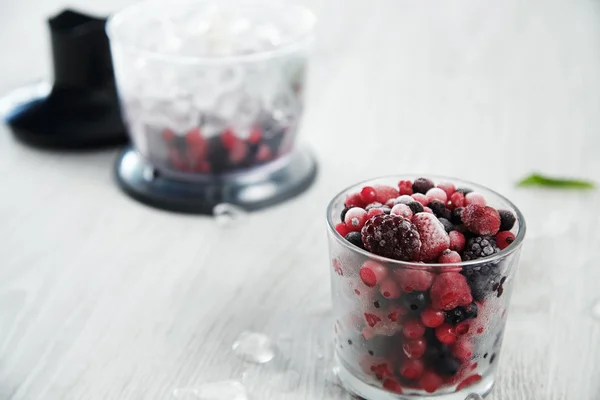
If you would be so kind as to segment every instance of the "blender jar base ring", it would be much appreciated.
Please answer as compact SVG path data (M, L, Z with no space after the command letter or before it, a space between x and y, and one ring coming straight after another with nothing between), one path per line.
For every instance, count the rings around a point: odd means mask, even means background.
M119 155L115 167L116 180L121 188L130 196L147 205L165 210L184 213L212 215L215 205L226 203L234 205L248 211L269 207L295 197L309 188L316 178L317 170L316 160L309 149L298 147L289 155L287 160L276 167L269 165L229 175L190 176L189 180L164 174L155 169L137 152L131 148L127 148Z

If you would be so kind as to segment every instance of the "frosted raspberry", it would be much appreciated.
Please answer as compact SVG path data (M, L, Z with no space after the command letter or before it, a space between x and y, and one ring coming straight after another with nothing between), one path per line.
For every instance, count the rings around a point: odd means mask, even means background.
M398 182L399 194L402 195L409 195L413 194L412 183L410 180L402 180Z
M445 191L439 188L431 188L426 194L426 198L428 199L428 203L434 200L438 200L445 204L447 200L448 197Z
M421 247L421 243L419 233L413 224L402 217L395 215L389 215L383 214L374 216L367 221L361 231L363 242L366 249L378 255L399 260L408 261L414 260L418 258Z
M450 242L448 234L442 224L433 214L425 213L420 213L413 216L412 222L418 231L421 239L421 247L419 257L421 261L432 261L438 258L444 250L448 249Z
M385 204L389 199L393 199L399 196L399 191L394 188L390 186L382 185L374 185L373 188L376 193L375 201Z
M461 215L462 220L466 227L472 232L478 235L494 235L500 230L500 217L497 211L493 207L471 204L464 209Z
M443 310L450 310L456 307L469 305L473 300L468 283L465 277L459 273L455 272L448 272L438 275L434 281L430 291L431 304L434 309Z
M398 215L410 221L413 215L413 213L409 206L408 206L404 204L397 204L392 208L390 213L393 215Z

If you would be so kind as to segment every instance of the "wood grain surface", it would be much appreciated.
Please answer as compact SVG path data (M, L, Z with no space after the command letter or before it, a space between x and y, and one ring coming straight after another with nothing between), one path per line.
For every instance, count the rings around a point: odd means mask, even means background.
M206 218L170 214L140 205L119 192L110 174L116 151L87 154L57 154L33 150L15 142L6 129L0 127L0 400L169 399L174 388L197 386L206 382L254 376L247 386L253 399L344 399L345 393L327 381L330 356L325 332L330 316L328 261L324 219L326 203L337 191L358 180L385 174L418 172L457 176L487 185L511 198L525 212L529 228L508 320L498 381L490 400L600 400L600 319L594 319L591 310L600 299L600 193L516 189L514 182L532 171L600 180L600 2L589 0L504 1L306 0L322 20L310 75L310 90L301 138L314 148L320 160L320 176L312 189L293 201L252 215L227 229ZM43 19L67 5L58 0L0 0L0 87L3 91L49 74L48 41ZM244 330L266 332L280 348L274 361L261 367L238 360L231 350L232 341ZM119 9L128 2L79 0L69 2L84 10L104 13ZM273 385L272 375L290 370L288 385Z

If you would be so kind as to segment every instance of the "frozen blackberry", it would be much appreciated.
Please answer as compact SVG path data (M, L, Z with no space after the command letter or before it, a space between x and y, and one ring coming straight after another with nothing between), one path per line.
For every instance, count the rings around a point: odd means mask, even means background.
M444 228L448 233L454 230L455 230L455 228L454 224L447 219L445 218L439 218L439 220L442 224L444 227Z
M495 239L493 236L478 236L469 239L466 244L462 255L462 259L466 261L469 260L473 260L481 258L490 256L500 251Z
M446 207L445 203L439 200L431 200L433 201L429 202L427 206L431 209L436 217L440 218L444 218L448 220L452 219L452 212L448 209Z
M426 194L427 192L428 191L434 187L434 183L430 180L426 178L417 178L413 183L412 188L414 193L419 193Z
M345 239L354 245L364 250L364 246L362 241L362 237L360 232L353 231L353 232L348 233L345 237Z
M483 301L488 294L495 292L493 287L501 282L501 275L499 272L499 264L487 263L486 264L464 268L461 272L465 277L471 289L471 293L475 301Z
M463 193L461 194L465 195L469 193L473 192L473 190L466 188L458 188L457 187L456 192Z
M455 224L456 225L460 225L463 223L462 220L462 212L464 211L464 207L457 207L459 208L455 208L452 212L451 219L450 217L451 222Z
M408 293L403 294L401 301L405 308L411 312L416 313L421 313L428 306L429 302L428 295L424 292L413 291Z
M509 231L513 228L516 221L516 217L515 216L511 211L507 210L498 210L498 212L500 216L501 222L500 227L500 231Z
M419 232L413 224L402 217L396 215L380 214L374 216L367 220L361 231L362 239L365 248L375 254L386 257L404 261L409 261L418 259L421 247L421 242Z

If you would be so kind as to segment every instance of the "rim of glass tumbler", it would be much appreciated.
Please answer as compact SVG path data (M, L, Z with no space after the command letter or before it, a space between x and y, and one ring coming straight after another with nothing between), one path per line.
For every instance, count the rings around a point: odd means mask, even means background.
M148 0L138 2L126 7L108 17L105 29L110 41L134 51L145 57L172 63L193 65L210 64L221 64L251 62L255 62L277 57L294 52L309 45L314 37L314 29L318 17L308 8L294 3L281 4L260 0L179 0L174 3L168 3L174 6L180 4L184 5L205 3L224 4L230 4L261 7L273 10L287 10L291 14L305 20L306 27L291 40L269 50L262 50L242 55L220 56L192 56L168 54L161 52L145 49L124 39L117 31L120 24L126 23L126 19L133 17L140 11L152 7L163 6L168 4L158 0Z
M343 246L352 251L381 262L389 263L411 269L443 269L477 265L497 260L506 257L518 249L522 244L526 231L526 225L524 217L520 210L509 199L493 190L481 185L461 179L446 176L414 174L405 174L401 175L390 175L377 177L369 179L356 183L345 188L334 196L327 206L326 215L328 228L338 242ZM335 202L341 197L347 195L347 193L352 187L364 185L370 182L395 179L400 180L404 178L409 179L416 179L413 177L422 177L440 181L460 182L471 186L476 189L482 189L491 193L507 203L515 212L519 226L519 230L512 245L509 246L492 256L487 257L474 260L464 261L457 263L423 263L412 261L402 261L380 256L357 247L345 240L335 229L335 224L331 217Z

